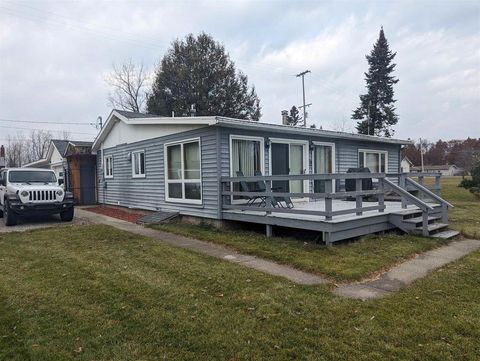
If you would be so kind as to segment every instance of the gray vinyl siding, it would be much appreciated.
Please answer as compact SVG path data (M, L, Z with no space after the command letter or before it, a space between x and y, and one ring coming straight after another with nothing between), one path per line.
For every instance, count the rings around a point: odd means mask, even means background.
M210 126L198 129L166 136L128 144L122 144L112 148L104 149L104 156L112 155L114 159L113 179L104 179L104 173L102 168L101 151L97 152L97 175L98 179L97 196L98 202L142 209L178 211L182 214L210 218L221 218L221 214L219 178L223 176L230 176L230 135L241 135L268 138L277 138L303 140L334 143L336 152L336 172L345 172L350 168L358 166L358 149L371 149L388 151L388 171L394 173L398 172L400 168L400 145L391 144L373 143L362 141L335 139L320 136L290 135L273 131L261 133L249 130L215 126ZM193 138L200 138L201 146L202 205L191 205L165 201L164 152L164 144ZM128 153L140 150L145 150L145 178L132 178L131 163L128 158ZM269 149L265 149L265 174L269 174ZM309 171L312 172L312 158L309 150Z
M221 155L221 174L224 176L230 176L230 152L229 147L230 139L230 135L234 135L258 137L263 137L266 143L267 138L277 138L297 140L301 140L334 143L335 147L336 164L335 169L337 173L345 173L350 168L358 167L358 149L370 149L375 150L388 151L388 172L395 173L399 172L400 168L400 145L393 144L371 143L363 141L358 141L309 136L309 137L294 135L288 137L283 133L279 133L271 132L259 134L257 132L240 129L226 128L221 128L220 157ZM265 149L265 173L269 175L269 149ZM313 168L311 152L309 150L309 171L312 172Z
M101 166L101 151L98 151L97 163L98 185L98 202L134 208L154 210L165 210L178 211L186 215L214 218L218 218L218 189L216 148L217 140L217 133L215 127L205 127L199 129L133 143L120 145L103 150L103 156L113 155L113 179L105 179L103 170ZM165 202L164 144L193 138L200 138L201 149L202 205L192 205L181 203ZM132 164L128 157L129 152L145 150L145 178L132 178Z

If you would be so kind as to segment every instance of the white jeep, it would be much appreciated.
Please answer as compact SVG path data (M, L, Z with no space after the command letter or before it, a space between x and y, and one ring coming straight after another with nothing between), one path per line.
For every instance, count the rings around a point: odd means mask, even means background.
M66 222L72 220L74 215L74 201L72 193L64 191L62 187L58 184L55 173L51 170L46 169L24 168L11 168L0 170L0 219L3 215L5 226L11 226L16 224L18 217L26 216L60 214L61 220Z

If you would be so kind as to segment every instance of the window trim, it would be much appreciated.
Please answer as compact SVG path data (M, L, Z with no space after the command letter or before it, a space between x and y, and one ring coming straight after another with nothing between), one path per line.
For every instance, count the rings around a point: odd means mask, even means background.
M229 154L230 170L230 174L231 178L236 176L233 172L233 160L232 156L233 142L234 139L241 140L246 140L259 141L260 143L260 162L261 160L260 166L262 174L265 175L265 148L264 144L265 140L263 137L250 136L238 135L231 134L230 136L229 143Z
M164 143L164 189L165 201L167 202L198 205L203 205L203 196L202 163L202 150L201 137L187 139L166 143ZM197 142L199 146L199 157L200 165L199 163L200 179L190 179L186 180L184 177L184 157L183 148L184 144L192 143ZM168 158L167 147L178 145L182 146L181 147L181 163L182 179L172 180L168 180ZM191 199L185 198L185 183L200 183L200 199ZM169 198L169 183L178 183L182 184L182 198Z
M364 153L363 160L364 167L366 167L366 154L369 153L378 154L379 156L379 164L380 168L377 173L388 173L388 154L389 152L385 150L369 149L358 149L357 165L359 168L360 153L362 152ZM380 162L381 158L381 154L385 154L385 172L381 172L381 164Z
M132 151L131 155L132 171L132 178L146 178L146 152L143 148L143 150ZM136 156L140 154L143 153L144 155L144 173L135 174L135 166ZM139 171L141 171L141 167L139 167Z
M107 179L113 179L114 177L114 159L113 155L108 155L104 156L104 178ZM108 173L108 163L107 158L111 159L110 164L111 162L111 169L112 171L110 175L106 173Z

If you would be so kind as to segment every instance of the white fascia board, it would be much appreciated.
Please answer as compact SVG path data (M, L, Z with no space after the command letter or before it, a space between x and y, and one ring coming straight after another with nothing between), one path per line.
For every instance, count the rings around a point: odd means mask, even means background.
M100 145L108 134L116 120L114 117L128 125L170 125L174 124L195 125L208 125L208 126L216 124L218 121L217 117L211 116L203 117L157 117L135 118L128 118L119 113L114 110L110 114L105 124L92 145L92 151L98 150Z
M49 163L48 159L41 159L39 160L25 164L21 167L24 168L34 167L40 165L45 165L49 164Z

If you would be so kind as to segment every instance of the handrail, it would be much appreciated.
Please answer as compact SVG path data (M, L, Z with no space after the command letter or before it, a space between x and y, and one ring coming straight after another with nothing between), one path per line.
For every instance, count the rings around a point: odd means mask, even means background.
M434 209L426 203L414 196L404 189L398 186L386 178L382 181L395 192L401 196L404 197L412 203L423 210L423 211L427 211L429 210L433 211Z
M426 194L433 199L441 203L453 208L454 206L450 203L436 194L432 192L427 188L411 179L407 177L406 181L411 184L416 188Z
M312 174L290 175L281 175L259 176L226 177L221 177L221 182L237 182L244 181L248 182L263 181L274 181L297 180L331 180L352 179L385 178L385 173L334 173L330 174Z

